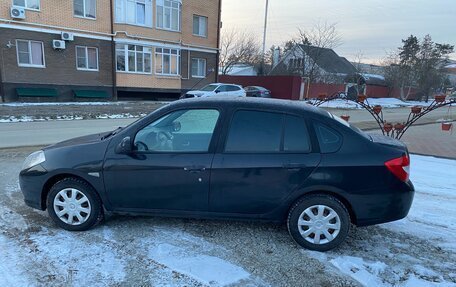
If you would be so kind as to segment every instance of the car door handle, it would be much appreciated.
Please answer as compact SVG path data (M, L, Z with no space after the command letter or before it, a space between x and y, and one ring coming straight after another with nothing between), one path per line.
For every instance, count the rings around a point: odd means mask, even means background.
M305 164L295 163L288 163L290 164L285 164L282 166L290 171L298 171L302 169L302 168L306 168L307 166Z
M192 166L190 167L184 167L184 171L187 171L191 173L198 173L206 170L206 168L201 166Z

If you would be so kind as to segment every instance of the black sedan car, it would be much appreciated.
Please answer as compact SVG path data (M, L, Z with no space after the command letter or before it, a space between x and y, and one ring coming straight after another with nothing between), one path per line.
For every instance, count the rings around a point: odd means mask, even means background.
M409 179L409 158L407 148L400 142L384 136L370 136L327 112L300 102L251 98L225 99L183 99L167 105L130 125L111 132L76 138L47 147L30 155L25 161L20 176L20 185L27 205L42 210L47 209L50 216L61 228L74 231L87 230L102 220L105 211L119 213L206 218L228 218L285 222L293 239L303 247L320 251L328 250L341 244L347 236L351 223L361 227L400 219L406 216L412 204L414 188Z
M248 86L243 89L246 91L246 96L249 97L253 97L270 98L271 96L271 92L267 89L263 87L257 86Z

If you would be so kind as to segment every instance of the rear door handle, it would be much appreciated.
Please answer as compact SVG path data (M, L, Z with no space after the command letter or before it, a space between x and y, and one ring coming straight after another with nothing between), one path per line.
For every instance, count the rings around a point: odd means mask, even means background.
M305 164L295 163L288 163L290 164L285 164L282 166L290 171L298 171L302 169L302 168L306 168L307 166Z
M192 166L190 167L184 167L184 171L187 171L191 173L198 173L206 170L206 168L201 166Z

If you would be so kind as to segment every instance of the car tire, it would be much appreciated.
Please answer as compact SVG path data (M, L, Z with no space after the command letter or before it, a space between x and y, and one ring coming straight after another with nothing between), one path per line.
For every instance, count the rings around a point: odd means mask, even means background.
M103 220L104 216L101 199L99 197L94 188L84 181L76 178L66 178L59 181L52 186L47 197L47 204L48 214L57 225L65 230L74 231L82 231L90 229Z
M332 196L321 194L316 194L303 197L294 204L290 210L287 221L287 226L290 234L296 243L307 249L323 252L337 247L343 243L349 232L350 226L350 216L348 210L339 200Z

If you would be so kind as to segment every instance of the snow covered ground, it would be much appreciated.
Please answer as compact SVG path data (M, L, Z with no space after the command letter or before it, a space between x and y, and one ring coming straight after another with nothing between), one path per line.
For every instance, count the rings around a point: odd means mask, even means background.
M23 116L19 117L11 116L4 118L0 118L0 123L4 123L25 122L43 121L56 120L61 120L65 121L72 120L82 120L85 118L81 116L66 115L58 116L53 119L49 117L39 118L28 116ZM141 113L142 114L133 115L129 113L124 113L120 114L101 114L94 117L96 119L119 119L136 118L143 117L147 114Z
M379 105L385 108L397 108L401 107L422 106L426 106L430 105L432 101L427 102L413 101L403 101L399 99L393 98L368 98L367 101L370 105ZM329 108L352 109L361 109L362 107L358 104L354 102L341 99L336 99L324 103L319 107Z
M412 155L411 178L417 190L412 208L408 217L402 220L382 225L352 229L346 243L336 250L325 253L318 253L298 248L292 241L284 227L266 224L235 222L113 216L100 226L87 232L75 233L63 231L51 223L46 213L30 209L23 204L17 181L17 173L23 158L28 152L2 151L0 155L0 272L0 286L116 286L123 285L146 286L390 286L456 286L456 161L423 156Z

